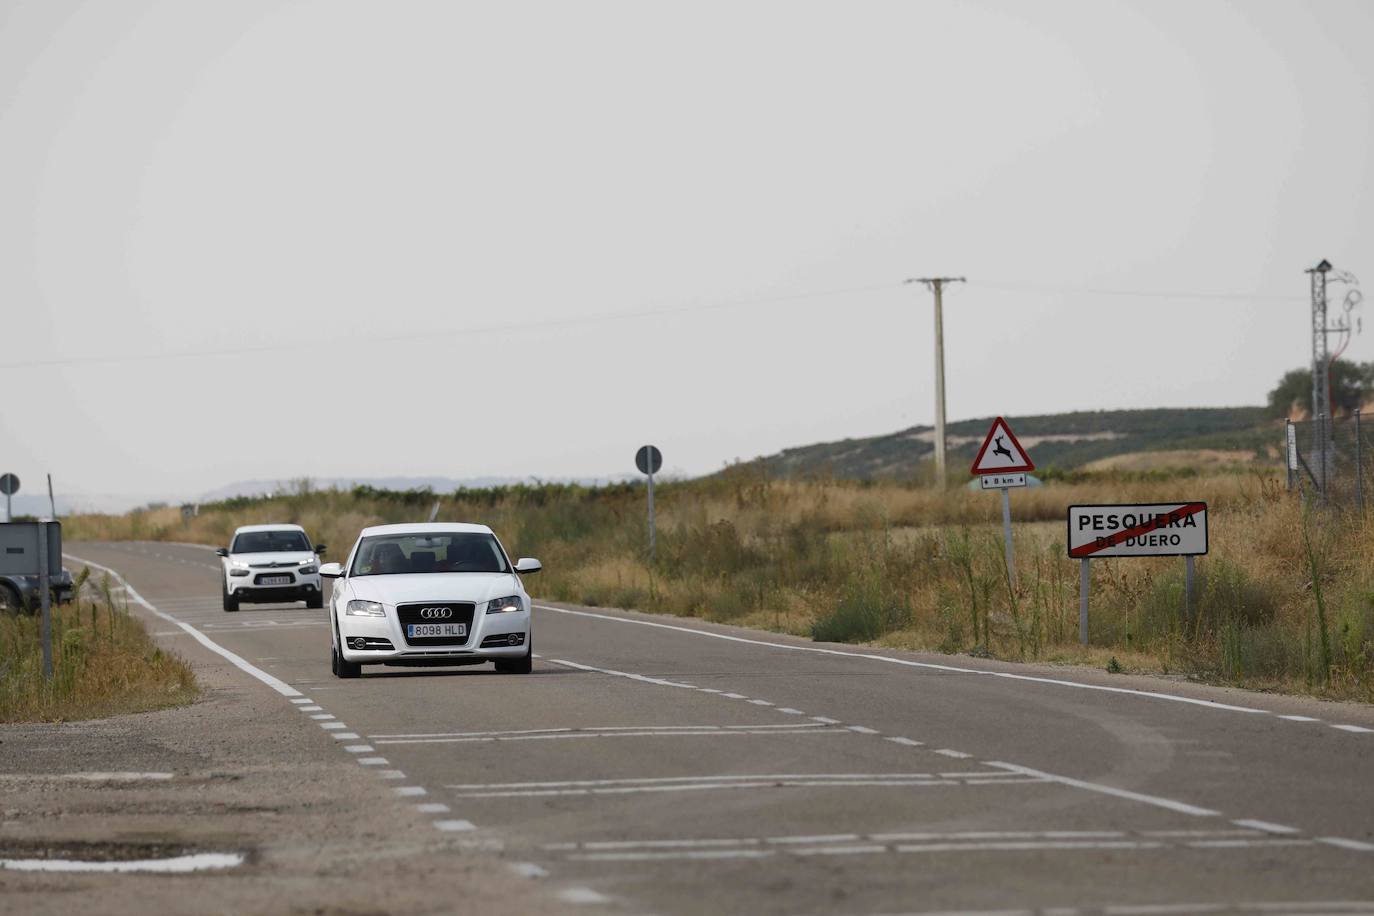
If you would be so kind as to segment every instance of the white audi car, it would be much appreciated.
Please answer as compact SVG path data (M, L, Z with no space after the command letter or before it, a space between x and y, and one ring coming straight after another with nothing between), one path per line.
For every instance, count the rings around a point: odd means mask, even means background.
M522 558L513 564L491 529L483 525L447 523L385 525L363 529L345 564L331 563L321 566L321 575L334 580L330 603L332 672L341 679L360 676L362 665L433 666L470 665L493 661L498 672L525 674L532 668L532 635L530 601L520 578L543 568L538 559Z
M244 526L236 529L229 548L220 548L216 552L222 559L222 594L224 611L238 611L241 602L273 603L304 600L309 608L323 608L323 591L319 570L320 556L328 549L323 545L312 545L302 526L286 524Z

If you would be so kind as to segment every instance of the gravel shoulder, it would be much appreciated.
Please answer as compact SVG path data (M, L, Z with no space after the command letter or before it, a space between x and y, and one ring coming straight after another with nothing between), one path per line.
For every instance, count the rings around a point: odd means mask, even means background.
M203 688L202 699L186 707L96 721L0 726L0 859L131 860L201 852L242 852L247 860L237 868L172 875L27 872L0 868L0 913L55 914L61 913L310 914L452 913L458 909L495 914L559 912L562 907L542 881L520 877L474 834L443 834L370 770L358 766L326 732L304 725L301 713L212 654L182 638L175 646L192 665ZM115 779L91 774L124 774Z

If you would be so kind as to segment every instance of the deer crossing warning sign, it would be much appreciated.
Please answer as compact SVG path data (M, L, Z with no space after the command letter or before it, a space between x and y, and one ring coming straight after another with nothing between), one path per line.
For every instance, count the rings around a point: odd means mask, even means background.
M994 421L972 465L971 474L976 475L1003 474L1027 472L1034 471L1035 467L1028 454L1020 444L1004 419L999 416Z

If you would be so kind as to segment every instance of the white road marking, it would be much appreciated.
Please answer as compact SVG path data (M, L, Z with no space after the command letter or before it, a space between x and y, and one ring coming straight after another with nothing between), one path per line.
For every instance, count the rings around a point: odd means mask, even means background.
M575 887L563 890L558 895L559 899L567 903L579 905L586 904L602 904L610 902L609 898L589 888L581 887Z
M539 788L484 791L459 791L457 798L529 798L579 796L596 796L754 789L803 788L898 788L960 786L960 782L948 779L895 777L889 778L838 780L823 777L793 779L759 778L730 781L720 780L716 781L698 780L687 782L634 784L564 788ZM961 783L966 786L980 786L990 784L986 779ZM1033 781L1023 780L1017 784L1027 784Z
M343 749L350 753L360 754L373 752L375 749L373 746L365 744L356 745L347 746Z
M1242 839L1200 840L1189 841L1185 844L1191 848L1208 849L1247 848L1260 848L1290 846L1311 846L1315 844L1315 840L1305 839L1270 839Z
M336 740L357 740L361 737L358 733L342 731L332 733L332 737Z
M963 752L951 749L937 749L933 752L944 756L957 759L966 759L972 757L973 755Z
M1218 816L1220 812L1165 798L1057 775L1005 762L985 761L985 765L1039 778L1073 787L1135 801L1194 816Z
M1237 826L1275 834L1293 834L1301 832L1296 828L1260 820L1246 819L1231 820Z
M395 787L392 791L399 796L412 797L427 795L427 791L424 787L416 786Z
M845 730L819 728L790 730L740 729L731 730L712 727L692 730L676 729L666 730L654 729L638 731L575 731L571 732L487 737L375 740L378 745L389 745L480 743L626 738L743 737L749 736L812 735L845 735Z
M627 785L650 785L654 784L776 780L880 780L911 779L926 780L934 777L928 773L878 773L874 774L754 774L703 776L654 777L544 782L495 783L479 784L449 784L446 788L457 790L483 790L545 788L564 788Z
M295 707L304 712L317 712L322 710L322 707L318 705L304 705Z
M831 724L836 725L840 724L840 721L832 718L821 716L813 716L809 717L814 721L826 724Z
M549 873L546 869L537 864L528 862L516 862L509 865L510 870L520 877L532 879L537 879L547 877Z
M435 813L447 813L451 810L447 804L428 802L415 805L416 810L422 813L432 814Z
M321 713L317 714L310 715L310 719L319 721L328 720L332 720L336 718L334 715L325 713Z
M445 832L461 832L472 831L476 828L469 820L453 819L451 820L439 820L434 822L434 826L439 830Z
M312 702L309 698L301 697L290 699L290 703L297 704L308 704Z
M205 870L231 868L242 864L246 858L241 853L202 853L163 859L116 861L94 861L51 859L12 859L0 858L0 870L52 872L155 873L185 873Z
M219 645L195 628L158 609L145 599L115 570L64 552L63 557L101 571L107 574L124 588L130 598L156 616L179 627L208 649L224 658L236 667L263 683L285 697L300 697L301 692L272 675L253 665L238 655Z
M906 746L916 747L923 746L923 743L909 738L897 736L891 736L884 739L890 742Z
M1331 728L1353 733L1374 733L1374 728L1369 728L1355 725L1333 724Z
M1278 718L1290 721L1299 722L1320 722L1320 719L1312 717L1300 715L1279 715Z
M388 769L373 771L379 778L386 780L400 780L406 778L406 774L402 770Z
M569 727L497 731L469 732L421 733L377 734L368 735L370 740L393 739L479 737L518 735L554 732L568 732L574 730Z
M868 735L876 735L880 733L876 730L865 726L854 725L852 726L848 726L848 730L856 733Z
M731 699L747 699L746 695L735 693L722 693L721 696Z
M751 704L755 705L771 707L776 705L768 701L760 699L752 699L748 701Z
M547 659L552 663L580 670L584 670L649 683L654 685L695 690L697 689L695 685L671 681L664 679L629 673L611 669L600 668L581 664L559 659Z
M319 728L326 730L340 730L348 728L345 723L337 721L329 721L319 723ZM330 718L333 719L332 715Z
M384 757L367 757L363 758L358 758L358 764L365 766L384 766L389 763L388 759Z
M804 715L804 711L789 707L778 707L778 712L789 715Z
M1341 848L1358 851L1369 852L1374 852L1374 843L1371 843L1349 839L1336 837L1317 837L1317 842Z

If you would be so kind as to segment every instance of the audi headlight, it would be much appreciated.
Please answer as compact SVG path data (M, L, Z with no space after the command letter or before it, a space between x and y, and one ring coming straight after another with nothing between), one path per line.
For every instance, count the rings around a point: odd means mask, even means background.
M297 571L300 575L313 575L317 573L318 568L313 562L302 565Z
M346 615L357 616L385 617L383 605L377 602L362 600L350 600L346 606Z
M492 600L487 603L486 610L487 614L515 612L523 611L523 607L519 596L509 596Z

